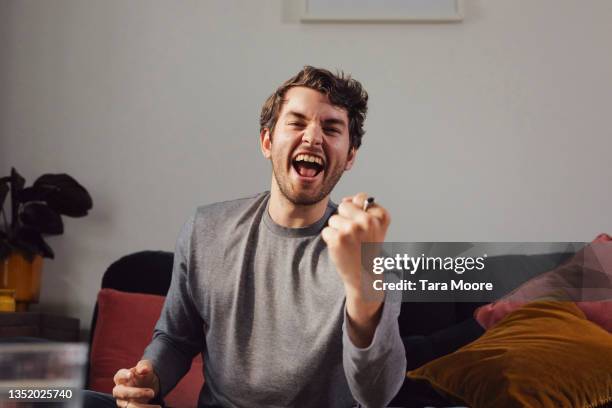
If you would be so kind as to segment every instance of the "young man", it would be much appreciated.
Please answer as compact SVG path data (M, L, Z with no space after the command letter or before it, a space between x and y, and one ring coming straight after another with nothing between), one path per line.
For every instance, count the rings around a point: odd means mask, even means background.
M343 173L353 165L364 132L362 127L367 108L367 94L355 79L308 66L284 83L264 104L260 120L260 145L264 157L270 160L273 168L271 191L248 198L200 207L182 229L177 243L172 283L151 343L136 367L121 370L116 374L113 394L119 407L149 406L172 389L189 368L194 355L203 352L206 381L198 399L200 407L323 407L384 407L399 390L405 376L406 358L398 327L399 303L368 299L362 291L361 242L383 242L390 220L387 210L377 204L365 209L364 202L368 197L364 192L343 199L339 206L331 204L329 195Z

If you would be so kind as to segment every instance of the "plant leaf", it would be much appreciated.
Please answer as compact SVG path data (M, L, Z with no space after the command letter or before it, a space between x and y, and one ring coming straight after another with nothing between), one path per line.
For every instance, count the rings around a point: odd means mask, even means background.
M19 215L20 221L26 226L34 229L41 233L53 235L58 235L63 234L63 222L60 215L44 203L38 202L28 202L23 205Z
M25 184L25 179L18 173L14 167L12 167L11 170L11 188L13 192L17 192L22 190Z
M0 211L4 210L3 209L4 203L10 189L9 190L9 185L8 180L2 179L0 179Z
M25 184L25 179L18 173L13 166L11 169L10 181L11 197L11 226L14 227L17 223L17 216L19 203L17 199L19 193L23 188Z
M33 228L23 227L18 230L16 238L11 241L12 245L21 251L25 255L27 259L31 261L36 254L40 254L44 257L54 259L54 252L44 240L39 232Z
M33 187L28 187L21 190L17 198L19 202L24 203L32 201L44 201L47 196L53 191L52 190L31 186Z
M91 197L86 189L73 178L66 174L44 174L34 182L33 187L43 191L49 192L44 199L51 208L61 214L73 217L81 217L86 215L93 205Z

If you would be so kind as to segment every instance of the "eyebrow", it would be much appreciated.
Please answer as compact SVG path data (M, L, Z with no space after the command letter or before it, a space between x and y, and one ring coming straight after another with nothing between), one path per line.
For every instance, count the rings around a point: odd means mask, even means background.
M344 120L335 118L331 118L323 121L324 124L329 125L335 125L346 126L346 124Z
M289 111L287 114L287 116L292 116L302 120L306 120L307 118L306 116L298 112L294 111Z
M327 125L337 125L346 126L346 122L342 119L334 118L324 119L323 123ZM293 111L289 111L286 116L292 116L298 119L303 120L307 120L307 117L303 114L299 112Z

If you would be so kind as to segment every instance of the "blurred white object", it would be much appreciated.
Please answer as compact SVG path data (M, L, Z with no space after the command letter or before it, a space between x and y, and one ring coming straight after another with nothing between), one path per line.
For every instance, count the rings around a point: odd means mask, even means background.
M81 407L81 391L83 387L88 348L86 344L72 343L19 343L17 344L0 344L0 408L19 407L39 407L41 402L48 403L44 406L63 407Z

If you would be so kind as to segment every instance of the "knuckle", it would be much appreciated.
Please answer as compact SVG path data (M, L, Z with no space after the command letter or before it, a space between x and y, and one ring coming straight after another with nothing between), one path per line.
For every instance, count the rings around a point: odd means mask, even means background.
M358 234L362 233L367 230L370 226L371 220L371 216L364 213L359 215L355 222L355 233L359 233Z
M336 241L336 247L345 244L348 240L348 236L345 234L339 234Z
M352 226L351 226L345 230L340 232L338 235L338 240L339 244L345 244L350 243L355 233Z
M353 203L357 205L362 204L367 198L368 196L369 195L364 192L360 192L356 194L353 199Z
M362 213L358 215L358 219L357 219L360 225L366 226L368 228L372 227L374 222L374 217L370 214L366 213Z
M388 211L385 209L381 209L381 220L383 225L388 226L391 222L391 217L389 211Z
M115 373L115 378L116 380L120 380L127 379L127 375L129 372L129 370L123 368L123 369L118 370L116 374Z
M332 247L336 244L335 243L334 235L331 228L327 227L323 229L322 233L322 237L328 246Z
M360 232L361 228L360 224L356 222L352 221L347 227L347 234L345 234L347 238L351 235L353 235Z
M330 239L327 243L328 248L329 248L333 250L337 249L339 245L338 239Z

